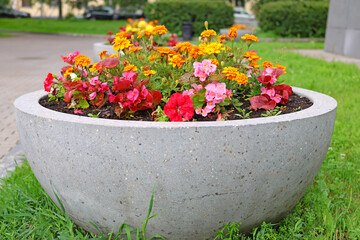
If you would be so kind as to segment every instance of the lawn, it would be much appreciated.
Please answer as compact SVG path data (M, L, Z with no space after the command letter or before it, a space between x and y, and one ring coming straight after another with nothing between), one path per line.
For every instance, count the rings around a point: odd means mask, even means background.
M0 18L0 30L20 31L33 32L61 33L91 34L95 34L106 35L109 30L115 32L119 32L119 27L124 27L128 21L107 21L103 20L93 21L81 19L66 20L48 19L12 19Z
M327 156L315 180L301 200L290 214L280 222L275 224L265 223L260 227L254 230L250 236L236 236L231 239L353 239L360 239L360 187L359 183L360 175L360 133L359 124L360 114L356 107L360 100L360 71L356 66L342 63L329 63L322 60L306 57L284 50L294 48L323 48L323 43L282 43L275 42L271 43L257 43L256 49L262 60L266 60L286 66L287 73L284 77L290 85L309 89L327 94L335 98L338 103L337 115L333 137ZM0 188L0 239L87 239L93 236L71 222L54 204L40 187L27 163L25 163L9 176L2 180L2 188ZM236 223L229 228L236 229Z

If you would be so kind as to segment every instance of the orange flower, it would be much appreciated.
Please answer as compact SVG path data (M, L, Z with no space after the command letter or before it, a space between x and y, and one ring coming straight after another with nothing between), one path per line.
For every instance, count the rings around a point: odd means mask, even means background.
M63 74L66 79L72 72L73 74L74 69L71 67L67 69L64 74Z
M189 51L189 55L194 59L197 59L198 57L199 56L203 56L205 53L197 46L192 46Z
M256 61L250 63L247 65L254 67L254 68L258 68L261 66L259 65L258 65Z
M130 62L129 61L125 59L123 62L123 65L126 66L130 64Z
M275 65L274 69L275 68L282 69L284 71L283 74L286 74L286 70L285 72L286 68L287 67L280 65Z
M218 37L218 38L221 44L222 43L223 43L229 40L229 36L227 34L223 34Z
M226 78L229 80L236 80L238 73L239 75L238 68L232 67L225 67L222 72L225 73L226 73Z
M116 51L124 50L128 49L133 46L129 40L125 38L121 37L119 38L115 37L114 43L113 46L113 50Z
M129 65L124 68L124 72L136 72L138 70L136 66L129 64L131 65Z
M132 18L128 18L127 21L131 23L133 22L133 19Z
M156 49L161 55L161 56L173 54L176 53L169 48L161 47L157 47Z
M237 29L235 27L231 27L229 30L229 34L228 34L232 41L235 39L236 39L237 35Z
M201 50L202 51L206 54L210 55L211 54L220 53L221 50L225 50L225 48L223 48L221 44L216 42L212 42L209 44L204 43L199 45L199 47Z
M155 26L153 30L155 34L163 35L164 34L168 32L167 27L166 29L165 25L157 25L159 26Z
M244 85L248 83L248 77L243 73L239 73L234 80L240 85L240 84Z
M149 61L153 61L158 58L159 58L159 55L152 55L148 57L148 59Z
M185 61L186 60L178 55L173 55L170 59L170 60L169 64L174 66L172 67L175 68L176 66L180 68L185 62Z
M246 34L240 38L243 40L246 40L252 42L250 41L258 42L258 38L257 37L253 35Z
M266 68L273 67L273 64L269 61L265 61L262 63L262 67Z
M158 20L154 20L154 23L157 24L158 22Z
M211 38L209 37L213 36L216 36L216 32L213 30L206 30L202 32L201 35L203 37Z
M97 70L96 67L98 63L94 63L89 69L90 72L92 72L96 70Z
M135 52L134 53L139 51L143 48L141 47L133 47L129 49L129 53Z
M192 47L192 44L189 42L183 42L178 44L173 48L177 51L181 53L185 53L189 52Z
M257 55L255 52L249 51L247 52L243 55L243 57L248 58L249 61L255 61L260 60L262 59L258 56Z
M106 53L109 52L105 50L100 52L99 53L98 55L102 61L104 59L110 56Z
M127 36L127 32L118 32L115 36L115 38L123 38Z
M208 60L211 60L211 63L216 65L219 66L219 63L217 59L213 58Z
M145 76L149 76L150 74L150 76L156 74L156 71L152 70L146 70L148 71L144 71L143 73Z
M74 56L75 64L79 66L84 67L90 64L91 62L91 60L89 58L84 55L79 55L75 57Z

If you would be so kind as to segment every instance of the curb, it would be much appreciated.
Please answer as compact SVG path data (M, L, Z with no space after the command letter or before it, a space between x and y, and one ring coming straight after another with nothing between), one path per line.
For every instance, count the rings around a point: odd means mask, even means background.
M21 143L17 143L17 145L4 157L0 163L0 179L6 177L7 173L14 170L16 166L22 165L21 164L24 158L24 151L23 151Z

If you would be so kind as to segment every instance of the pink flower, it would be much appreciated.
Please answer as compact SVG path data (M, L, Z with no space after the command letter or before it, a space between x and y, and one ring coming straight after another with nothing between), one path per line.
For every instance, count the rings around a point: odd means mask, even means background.
M195 70L194 72L194 76L199 78L200 81L205 81L208 76L216 71L216 65L211 63L211 60L206 59L201 62L194 62L193 66Z
M194 89L191 89L183 91L182 95L185 95L183 96L188 95L190 97L194 95Z
M45 80L44 81L44 87L45 91L50 92L52 84L53 84L53 78L54 80L53 74L49 73L48 74Z
M127 81L128 79L131 83L135 83L134 82L137 78L139 74L140 73L132 72L123 72L123 76L124 76Z
M172 122L175 121L183 121L183 117L185 120L189 120L193 117L194 113L193 102L191 98L187 95L184 96L180 93L174 93L176 94L172 94L169 100L166 104L164 108L164 110L165 114L169 117Z
M195 84L191 84L191 86L196 90L194 91L198 92L204 87L200 84L198 85L194 83Z
M263 84L269 86L273 85L277 80L278 77L284 72L282 69L274 68L269 67L269 68L264 69L257 78L258 81Z
M207 90L205 94L205 99L206 97L207 102L211 102L215 104L224 101L227 96L226 93L229 91L226 89L226 85L225 83L221 83L214 81L206 86L205 89Z
M91 100L95 99L97 93L95 92L91 92L93 93L89 94L89 99Z
M77 51L73 52L75 53L70 53L66 56L62 56L60 57L64 60L63 61L71 65L74 65L75 64L74 57L78 56L80 53Z
M136 89L135 89L132 91L127 92L127 98L133 103L138 99L139 95L139 91Z
M82 114L84 113L80 110L75 109L74 112L76 114Z

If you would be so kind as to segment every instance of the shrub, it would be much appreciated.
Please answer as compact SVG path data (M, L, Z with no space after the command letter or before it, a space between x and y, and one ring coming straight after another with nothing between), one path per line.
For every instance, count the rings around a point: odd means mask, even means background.
M161 0L146 5L145 14L149 20L158 20L160 24L165 24L170 32L180 34L182 33L182 21L188 21L192 22L193 35L199 35L204 29L204 22L208 21L210 26L216 31L218 31L222 28L226 28L234 23L234 17L233 15L234 11L232 7L227 1L221 0L214 0L210 1L200 0Z
M329 3L320 1L314 2L306 1L302 2L279 1L265 4L262 6L258 15L259 25L264 31L272 31L281 36L310 37L324 37L325 35L327 18Z

